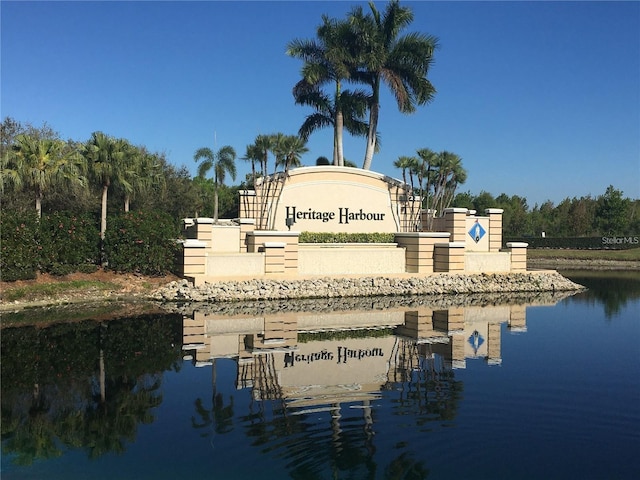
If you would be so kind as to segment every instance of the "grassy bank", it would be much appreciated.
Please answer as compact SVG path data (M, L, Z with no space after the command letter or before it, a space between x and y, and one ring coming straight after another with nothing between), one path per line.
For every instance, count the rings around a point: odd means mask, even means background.
M130 274L120 274L108 271L100 270L91 274L77 273L64 276L40 275L35 279L12 282L0 282L0 303L6 306L14 303L33 302L51 300L58 302L65 302L73 299L90 301L111 298L121 296L137 296L149 292L178 278L174 276L154 277Z
M528 250L527 254L530 259L558 259L581 260L616 261L640 261L640 248L623 250L579 250L557 249L532 249Z

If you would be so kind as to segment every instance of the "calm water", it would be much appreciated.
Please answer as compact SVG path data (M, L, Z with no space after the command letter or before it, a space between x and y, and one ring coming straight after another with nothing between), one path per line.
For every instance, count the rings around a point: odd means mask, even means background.
M94 318L63 322L51 312L46 324L28 325L32 312L20 321L4 315L2 334L2 479L151 479L198 478L231 479L640 479L640 273L609 273L565 272L590 289L566 298L548 296L484 298L408 299L361 300L279 305L264 304L147 314L106 321L104 313L96 312Z

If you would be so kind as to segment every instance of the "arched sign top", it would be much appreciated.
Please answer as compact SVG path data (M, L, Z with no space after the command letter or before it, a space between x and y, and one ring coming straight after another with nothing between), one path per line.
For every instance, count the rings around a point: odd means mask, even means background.
M415 231L420 215L420 202L410 197L410 188L400 181L379 173L351 167L318 166L297 168L284 173L277 174L257 183L254 197L256 221L263 229L309 231L313 232L358 233Z

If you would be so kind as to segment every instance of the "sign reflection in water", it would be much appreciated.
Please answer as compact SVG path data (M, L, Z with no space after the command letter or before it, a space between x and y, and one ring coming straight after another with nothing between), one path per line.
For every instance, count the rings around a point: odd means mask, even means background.
M338 415L340 404L358 402L365 410L365 418L370 422L369 402L380 397L381 391L396 388L395 384L409 382L416 390L410 395L423 408L450 418L447 408L455 410L456 392L454 369L464 368L468 358L484 358L488 364L497 365L501 363L501 326L504 322L511 331L526 331L525 305L503 305L479 307L461 307L438 310L424 307L410 310L399 308L380 311L346 311L335 313L290 313L266 316L240 316L230 317L196 312L184 318L183 357L197 366L215 366L216 359L231 358L237 361L236 389L250 389L253 400L281 400L283 408L296 415L324 409Z

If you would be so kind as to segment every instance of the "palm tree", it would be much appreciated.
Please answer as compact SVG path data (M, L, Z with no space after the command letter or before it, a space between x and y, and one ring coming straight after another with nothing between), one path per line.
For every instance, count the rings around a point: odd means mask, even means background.
M344 165L343 144L343 128L352 135L361 136L366 136L368 131L368 125L363 118L366 112L369 101L368 95L362 91L353 91L345 90L333 98L323 92L319 85L310 83L303 78L294 86L293 93L296 104L310 106L316 111L307 116L299 130L298 134L302 139L307 140L313 132L319 129L330 126L334 129L333 165Z
M268 159L269 153L273 147L273 135L264 135L262 134L257 136L253 144L261 166L261 172L263 177L266 177L268 173Z
M127 182L123 184L119 184L124 192L124 211L129 213L131 199L137 195L149 191L155 187L164 188L165 184L165 180L162 171L162 166L157 156L148 152L145 147L139 147L131 145L127 145L125 151L124 159L125 165L123 176Z
M125 157L128 146L128 141L121 139L116 139L101 132L94 132L85 146L85 157L89 164L89 168L94 178L102 186L101 223L101 238L103 241L105 237L107 218L107 205L108 191L113 182L120 183L124 189L130 188L130 184L124 179L125 163Z
M256 171L256 163L261 163L261 152L259 148L255 144L251 144L246 146L246 154L240 159L251 162L251 186L255 187L255 181L257 176Z
M38 217L41 217L42 207L42 200L46 191L52 187L66 183L84 185L84 163L78 152L60 139L44 138L23 134L16 136L16 141L8 155L2 159L2 183L11 182L18 187L24 187L34 192L35 198L35 206Z
M462 165L462 160L457 154L447 151L443 151L438 154L437 171L437 175L434 181L434 195L433 204L435 208L441 211L449 206L454 196L458 185L463 184L466 180L467 174Z
M407 185L407 172L409 172L411 176L411 188L413 191L413 178L411 169L415 161L415 157L401 156L394 162L394 167L401 169L404 184Z
M236 153L232 146L224 146L215 153L209 147L204 147L197 150L194 155L194 159L196 162L203 160L198 169L198 178L205 178L208 171L213 168L214 176L214 223L217 223L218 219L219 200L218 197L218 187L224 184L226 174L229 173L234 181L236 177L236 165L235 167Z
M279 139L276 148L276 164L284 167L285 174L289 169L291 167L297 167L301 165L301 158L303 154L308 152L309 150L306 146L306 142L301 137L294 135L285 135Z
M375 150L380 104L380 90L382 82L388 86L396 99L399 110L404 113L412 113L417 105L423 105L432 100L435 94L435 88L426 77L433 60L433 54L438 45L437 37L415 33L410 33L400 37L400 32L413 21L413 14L410 8L400 6L398 0L390 0L382 16L373 2L369 2L370 13L366 15L361 7L354 8L349 16L355 50L360 67L351 77L370 86L371 92L369 127L363 169L370 169Z
M343 129L346 127L350 133L363 133L365 128L359 118L365 114L368 97L362 92L342 91L342 83L349 78L354 65L354 60L349 49L351 31L348 22L335 20L323 15L321 24L317 29L317 40L294 40L288 44L287 55L301 59L305 62L302 71L302 80L294 87L293 92L296 104L312 106L316 110L315 114L308 116L298 134L305 140L314 130L332 125L334 130L334 164L343 166ZM328 84L333 85L333 95L328 95L322 92L322 87Z

